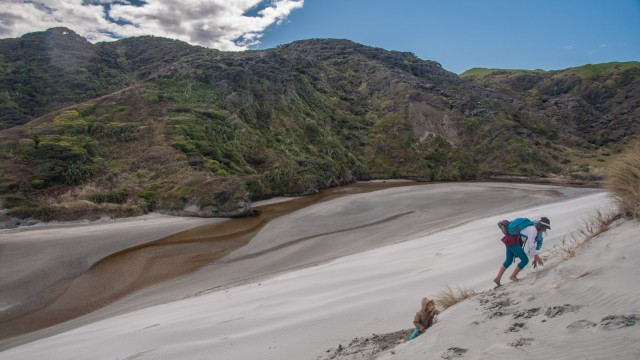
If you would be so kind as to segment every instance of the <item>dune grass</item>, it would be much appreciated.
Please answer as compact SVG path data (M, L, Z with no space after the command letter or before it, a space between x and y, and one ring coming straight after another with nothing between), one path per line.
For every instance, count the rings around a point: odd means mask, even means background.
M640 140L637 141L612 164L607 181L607 188L610 194L616 203L621 214L629 218L640 219Z
M590 215L587 219L583 220L581 225L577 230L567 237L564 237L560 242L555 244L548 252L553 256L557 256L565 260L569 259L575 256L577 250L583 248L590 240L607 231L613 222L621 217L619 212L615 211L604 211L598 210Z
M452 289L448 284L446 288L435 297L435 301L437 306L443 310L448 308L464 300L477 294L475 290L471 289L461 288Z

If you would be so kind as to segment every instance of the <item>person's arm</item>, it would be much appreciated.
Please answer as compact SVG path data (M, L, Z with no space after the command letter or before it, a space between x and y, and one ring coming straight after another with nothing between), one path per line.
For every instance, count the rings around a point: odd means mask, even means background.
M535 227L536 226L529 226L521 230L521 235L527 238L526 244L527 252L529 255L534 257L538 255L536 248L535 239L537 235L537 231Z
M538 232L535 226L529 226L521 231L521 235L525 236L527 239L526 245L528 254L533 257L533 262L532 262L534 269L539 265L543 265L543 262L539 256L536 247L536 243L535 239L536 239Z

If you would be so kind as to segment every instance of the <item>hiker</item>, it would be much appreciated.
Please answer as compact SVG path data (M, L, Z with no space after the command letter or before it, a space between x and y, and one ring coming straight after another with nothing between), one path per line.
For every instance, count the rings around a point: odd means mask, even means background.
M543 239L542 235L548 230L550 230L550 220L545 216L533 221L525 218L519 218L507 223L507 231L499 224L505 235L502 240L505 244L506 248L506 258L499 271L494 281L498 287L501 286L501 279L504 273L514 260L514 256L518 257L520 260L510 278L511 281L518 281L517 274L528 264L529 260L523 248L526 247L529 255L534 257L533 264L534 270L539 265L544 265L537 251L541 248Z
M415 329L410 336L410 340L412 340L421 334L435 322L435 315L439 312L435 306L435 302L425 297L421 302L421 309L415 314L414 321Z

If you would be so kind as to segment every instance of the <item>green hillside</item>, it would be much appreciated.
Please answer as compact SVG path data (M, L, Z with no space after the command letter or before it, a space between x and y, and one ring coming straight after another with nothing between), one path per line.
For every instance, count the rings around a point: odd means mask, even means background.
M65 220L105 215L128 216L152 211L199 216L240 216L249 213L251 201L275 196L309 194L320 189L367 179L408 178L424 181L485 179L497 176L522 176L568 182L598 182L612 158L638 133L639 63L598 64L556 72L473 69L459 77L434 62L422 60L411 54L368 47L345 40L313 39L260 51L222 52L162 38L140 37L92 45L68 29L58 28L13 39L0 40L0 129L0 198L5 211L14 216Z

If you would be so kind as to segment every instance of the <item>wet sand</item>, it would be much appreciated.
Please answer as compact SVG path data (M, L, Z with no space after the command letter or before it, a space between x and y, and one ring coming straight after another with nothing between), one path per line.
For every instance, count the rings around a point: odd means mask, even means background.
M222 258L234 250L246 245L264 225L276 218L307 206L342 196L401 186L417 185L413 182L368 182L323 191L315 195L296 198L287 201L270 203L255 207L253 216L221 221L217 219L213 224L201 226L160 239L125 248L99 259L86 270L78 274L74 274L82 264L62 264L53 270L70 273L66 276L62 275L54 278L47 282L38 281L19 283L22 293L26 295L10 306L4 304L0 309L0 339L6 339L55 325L92 312L140 290L193 272ZM0 235L6 237L11 236L8 232Z

